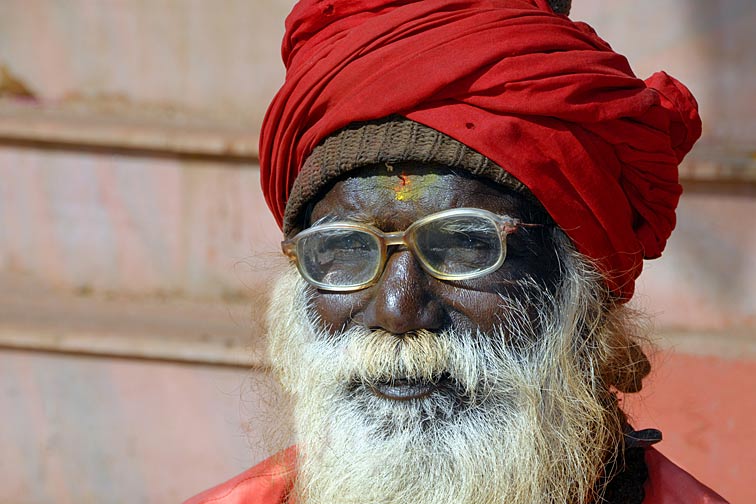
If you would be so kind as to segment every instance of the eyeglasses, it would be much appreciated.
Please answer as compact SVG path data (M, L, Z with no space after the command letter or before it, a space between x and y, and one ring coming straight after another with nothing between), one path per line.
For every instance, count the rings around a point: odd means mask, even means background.
M344 221L316 225L281 243L284 254L296 261L299 272L307 282L321 289L331 291L353 291L368 287L379 280L387 260L389 246L404 246L413 253L421 266L431 276L443 280L463 280L481 277L498 269L504 262L506 255L506 236L521 227L535 227L541 224L525 224L514 218L475 208L456 208L435 213L417 220L404 231L386 233L370 225Z

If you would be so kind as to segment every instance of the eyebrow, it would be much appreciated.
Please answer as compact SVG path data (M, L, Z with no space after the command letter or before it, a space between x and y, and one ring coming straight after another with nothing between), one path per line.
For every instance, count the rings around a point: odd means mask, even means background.
M334 222L350 222L360 224L365 224L375 226L375 219L369 216L361 210L356 212L338 216L332 214L326 215L311 223L309 227L317 226Z

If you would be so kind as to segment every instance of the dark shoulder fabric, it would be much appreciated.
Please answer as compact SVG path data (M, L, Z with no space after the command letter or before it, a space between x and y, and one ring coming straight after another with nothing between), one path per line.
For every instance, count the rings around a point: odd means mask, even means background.
M608 484L605 491L604 498L606 503L617 504L642 504L645 498L644 485L648 477L648 472L644 455L645 449L640 447L625 449L623 464L623 469L614 476Z
M606 486L604 496L603 503L621 504L640 504L644 501L645 495L644 487L649 474L645 461L645 449L662 440L662 433L656 429L645 429L636 431L625 421L623 441L624 450L617 454L607 465L607 474L611 474L612 478Z

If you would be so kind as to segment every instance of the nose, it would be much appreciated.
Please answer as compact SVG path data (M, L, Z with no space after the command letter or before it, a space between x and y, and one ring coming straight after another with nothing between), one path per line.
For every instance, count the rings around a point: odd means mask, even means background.
M372 329L381 329L397 335L420 329L439 330L444 323L445 316L441 303L428 288L429 277L423 270L409 251L403 250L394 253L389 257L379 282L371 288L371 296L363 312L363 324Z

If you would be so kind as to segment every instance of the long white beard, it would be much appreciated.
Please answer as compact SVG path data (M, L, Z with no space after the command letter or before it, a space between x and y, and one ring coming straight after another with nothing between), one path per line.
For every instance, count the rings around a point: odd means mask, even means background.
M357 327L335 335L320 329L309 310L306 285L294 268L280 279L274 294L269 319L271 361L278 377L294 403L296 440L299 450L296 502L304 504L379 503L383 504L544 503L583 503L595 498L604 465L620 442L620 419L612 396L601 379L597 355L605 325L601 320L594 280L567 266L566 278L558 301L531 285L525 292L539 291L538 300L501 299L505 323L493 335L419 331L401 338L383 332ZM393 401L376 396L369 387L393 377L433 382L443 375L452 386L419 400ZM525 313L535 305L541 305L535 321Z

